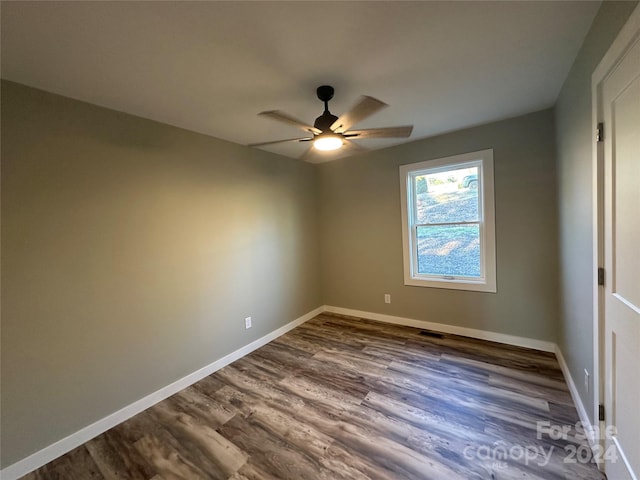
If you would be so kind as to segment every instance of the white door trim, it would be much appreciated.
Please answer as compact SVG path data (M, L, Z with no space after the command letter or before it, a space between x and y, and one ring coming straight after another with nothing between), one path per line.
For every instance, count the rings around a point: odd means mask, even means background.
M601 88L603 82L640 35L640 4L632 13L592 74L592 124L594 133L592 138L593 216L593 267L592 271L593 279L593 348L594 354L593 383L594 425L601 427L598 431L602 431L603 423L598 421L599 413L599 405L604 403L604 363L603 359L604 345L602 332L604 327L604 288L597 285L597 267L604 267L604 142L597 143L596 134L598 123L603 121L603 112ZM603 448L604 438L596 439Z

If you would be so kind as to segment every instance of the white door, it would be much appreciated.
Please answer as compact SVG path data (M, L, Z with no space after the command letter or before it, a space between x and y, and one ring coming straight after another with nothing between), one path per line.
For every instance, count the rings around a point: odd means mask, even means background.
M610 480L640 480L640 38L636 35L625 55L613 68L602 83L602 109L604 124L604 253L606 275L604 301L604 357L606 430L605 441L605 471Z

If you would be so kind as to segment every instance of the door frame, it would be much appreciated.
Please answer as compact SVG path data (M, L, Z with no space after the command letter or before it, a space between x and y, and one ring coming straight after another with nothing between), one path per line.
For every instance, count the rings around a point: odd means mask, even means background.
M602 83L616 66L631 47L640 37L640 4L638 4L592 74L592 125L593 129L592 144L592 152L593 232L593 353L594 357L593 380L593 426L597 427L592 434L604 431L604 422L599 422L599 405L604 403L605 398L604 329L604 287L598 285L598 268L604 268L604 142L598 142L597 137L598 123L603 122ZM599 445L604 452L604 441L603 434L593 438L592 445ZM598 461L599 469L605 467ZM609 272L605 272L605 282L607 282L607 276Z

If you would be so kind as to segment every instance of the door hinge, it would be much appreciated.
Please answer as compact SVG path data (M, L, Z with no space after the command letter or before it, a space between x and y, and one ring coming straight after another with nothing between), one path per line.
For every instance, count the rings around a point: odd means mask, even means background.
M597 282L599 286L604 286L605 282L605 272L604 268L600 267L599 266L597 273Z
M599 123L597 124L596 135L596 141L598 142L602 142L604 139L604 125L603 123Z
M605 420L605 408L603 404L600 404L598 410L599 421L604 422Z

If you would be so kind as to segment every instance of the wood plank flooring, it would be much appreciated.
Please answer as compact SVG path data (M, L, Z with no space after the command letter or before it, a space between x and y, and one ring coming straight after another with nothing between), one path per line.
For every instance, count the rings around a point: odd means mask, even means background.
M427 336L417 329L337 316L320 315L276 340L26 476L25 480L60 479L119 479L142 480L202 479L257 480L369 479L376 480L423 479L451 480L462 479L595 480L604 478L593 463L571 462L571 450L585 452L585 442L574 427L579 419L556 359L552 354L450 335ZM571 428L566 439L537 434L538 421Z

